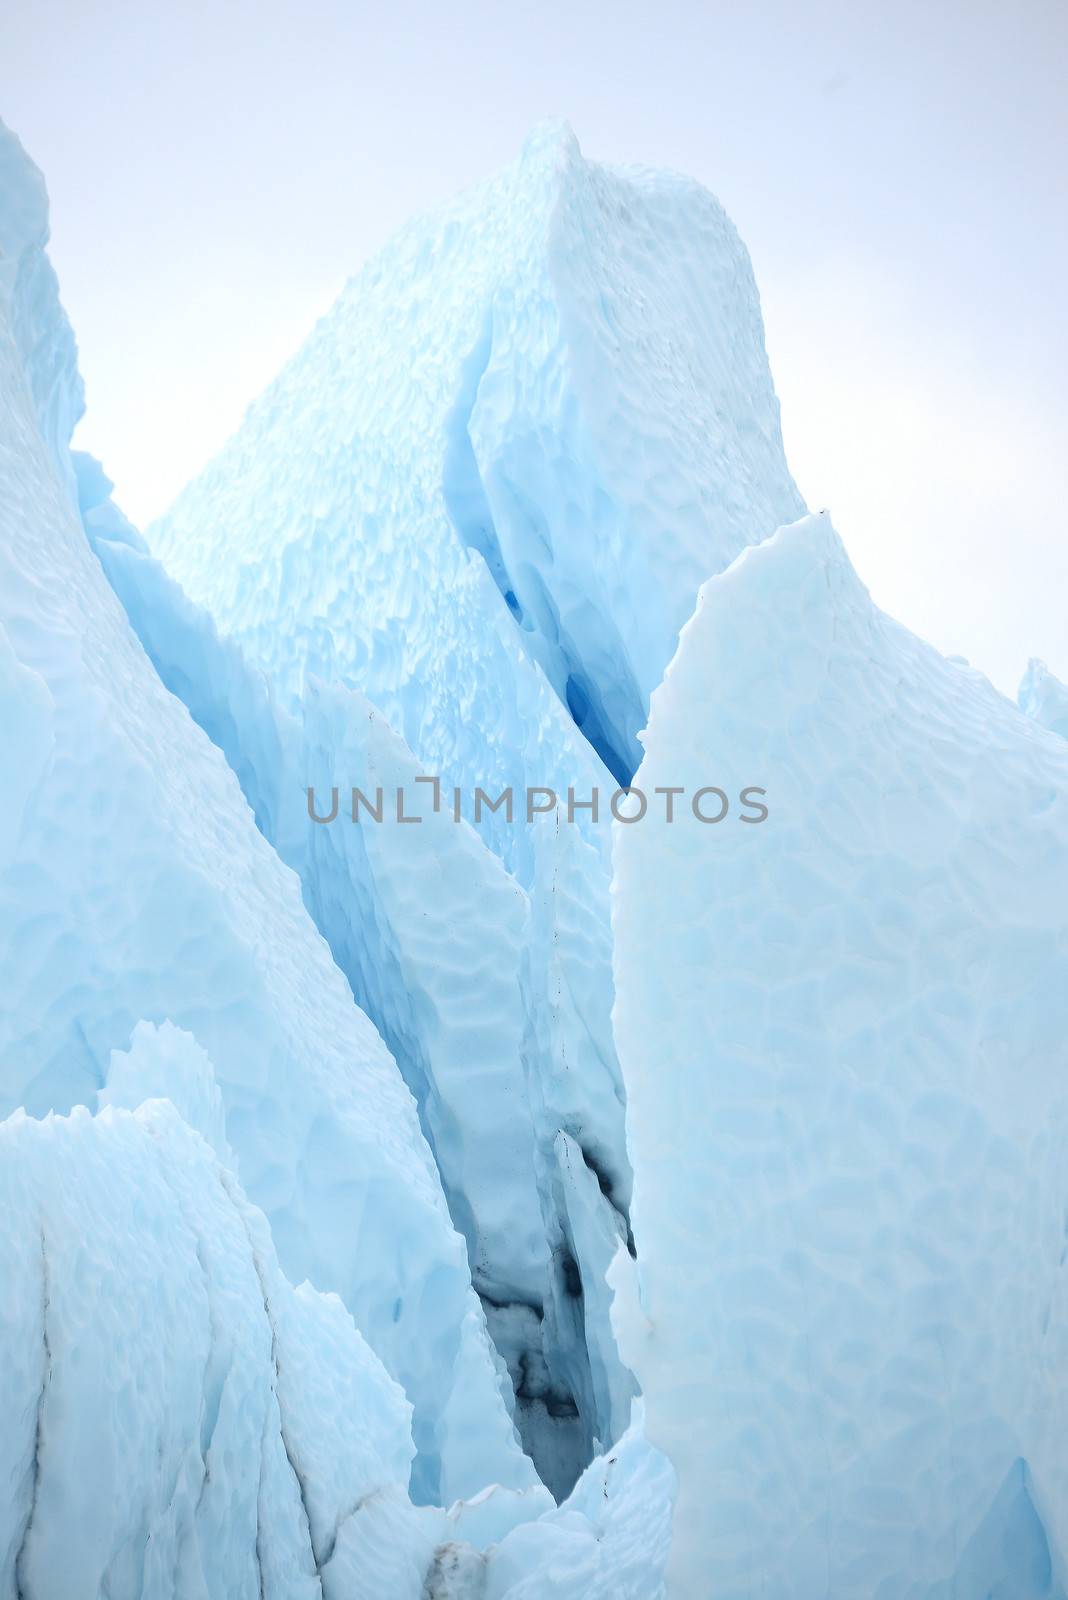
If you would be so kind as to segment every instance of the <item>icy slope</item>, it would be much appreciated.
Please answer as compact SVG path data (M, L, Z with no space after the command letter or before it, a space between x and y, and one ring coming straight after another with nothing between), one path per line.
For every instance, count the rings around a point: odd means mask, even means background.
M238 434L148 535L168 570L267 671L289 709L296 709L306 671L363 691L430 770L466 787L547 784L561 792L607 780L594 749L618 777L631 774L640 754L635 737L700 581L802 508L784 462L755 289L746 252L717 203L691 181L640 170L615 171L584 160L569 129L553 126L536 131L513 168L404 231L354 279L300 352L252 408ZM486 817L482 832L527 883L532 869L527 835Z
M642 1304L629 1306L624 1343L644 1390L650 1438L668 1452L680 1477L669 1594L851 1599L986 1595L1062 1593L1068 1549L1068 1242L1068 745L1032 724L975 673L949 663L874 608L825 517L786 527L706 585L653 707L638 784L767 788L768 820L701 825L686 808L674 825L618 826L615 841L616 1025L627 1090Z
M362 1013L302 906L298 881L261 836L226 763L155 675L89 547L73 506L73 472L61 472L59 439L40 432L50 418L74 415L79 384L73 367L26 372L22 360L73 349L51 277L38 262L44 226L38 217L21 237L7 235L0 343L0 696L12 784L5 785L0 846L0 950L5 1002L0 1011L0 1114L24 1104L34 1115L94 1102L112 1053L129 1049L137 1023L170 1021L191 1033L215 1065L242 1184L270 1218L276 1248L289 1275L338 1292L415 1407L415 1490L423 1498L469 1495L493 1480L518 1487L534 1482L501 1397L499 1371L411 1098L382 1040ZM24 157L7 134L0 139L6 171Z

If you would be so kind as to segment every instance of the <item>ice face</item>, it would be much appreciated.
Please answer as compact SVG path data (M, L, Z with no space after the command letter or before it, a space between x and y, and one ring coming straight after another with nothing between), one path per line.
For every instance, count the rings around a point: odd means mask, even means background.
M238 1164L226 1138L224 1106L210 1059L192 1035L167 1021L158 1026L142 1021L134 1028L129 1051L112 1051L105 1084L97 1096L98 1105L137 1109L146 1099L169 1099L187 1125L211 1145L222 1164L233 1171Z
M26 155L18 140L0 123L0 307L28 393L30 413L68 496L75 498L74 475L68 448L73 427L84 411L83 389L76 363L74 336L66 317L58 313L58 284L45 250L49 234L48 200L43 176Z
M746 252L717 203L694 183L641 170L613 171L585 160L567 128L539 129L513 168L400 234L358 277L248 416L240 432L148 535L170 573L271 678L284 705L295 710L307 672L363 691L429 770L465 787L541 784L588 793L590 782L629 777L640 756L636 736L700 581L802 508L784 462L755 289ZM483 834L526 885L533 867L528 835L484 817Z
M159 1600L174 1593L290 1599L348 1594L333 1567L340 1530L382 1491L404 1492L412 1459L411 1406L359 1334L338 1298L291 1287L280 1271L265 1218L245 1200L236 1179L166 1100L151 1100L135 1112L108 1107L95 1119L85 1108L37 1122L18 1112L0 1126L0 1187L5 1225L0 1242L5 1300L0 1336L4 1428L0 1430L0 1587L7 1593L93 1597L106 1592Z
M161 1023L110 1020L99 1046L91 1031L73 1066L72 1080L10 1088L9 1105L129 1104L128 1076L170 1092L193 1123L252 1175L282 1247L295 1269L339 1287L416 1399L416 1494L448 1500L495 1479L522 1489L536 1480L519 1458L501 1392L510 1406L514 1389L527 1447L559 1495L626 1426L632 1385L618 1363L603 1272L608 1256L600 1242L587 1270L558 1180L552 1146L560 1127L567 1128L614 1196L596 1190L578 1228L581 1239L616 1238L631 1183L623 1144L622 1093L611 1037L606 885L602 856L575 840L577 867L558 884L560 842L547 828L542 855L555 863L532 900L470 829L443 821L414 842L389 832L327 836L309 825L301 800L305 778L344 759L371 792L373 777L410 782L420 763L355 692L312 685L294 714L258 667L181 593L110 500L111 485L97 462L76 454L70 476L90 544L166 686L181 697L242 784L260 830L303 876L305 896L340 966L398 1056L417 1101L470 1266L513 1378L509 1387L491 1354L479 1314L446 1291L433 1266L437 1245L376 1241L401 1280L393 1293L367 1252L359 1275L364 1291L340 1274L332 1255L341 1217L300 1230L301 1209L284 1189L276 1117L299 1145L301 1115L318 1114L298 1080L271 1115L271 1162L259 1191L256 1162L264 1137L259 1087L245 1060L263 1034L238 1008L228 1017L228 1038L201 1013L211 1009L196 972L150 994ZM179 725L186 784L167 804L190 796L206 759L232 837L250 833L213 753L164 694L163 727ZM414 1338L406 1331L413 1256L421 1253L437 1284L436 1297L419 1310L439 1331ZM380 1158L328 1156L328 1163L350 1162L394 1214L394 1231L413 1210L381 1185ZM206 1099L200 1079L204 1036L219 1061L222 1107ZM389 1143L402 1148L412 1109L381 1103ZM374 1097L359 1089L361 1141L374 1141ZM286 876L269 853L245 864L250 878ZM391 1082L386 1052L364 1028L367 1051ZM145 664L126 636L137 701ZM135 841L145 797L133 806L124 833ZM34 704L26 669L11 656L25 701ZM423 885L432 878L437 917L428 924ZM315 1178L293 1152L293 1183ZM42 774L27 758L24 800ZM362 1027L345 997L343 1033ZM149 707L161 698L151 673L144 692ZM569 894L597 924L566 910ZM377 1233L376 1208L364 1207L367 1231ZM309 958L309 976L323 966L321 947ZM92 1029L92 1007L77 1022Z
M68 450L81 387L47 257L44 186L13 140L0 132L0 715L10 768L0 795L0 1196L11 1224L0 1243L0 1588L24 1594L315 1596L330 1600L662 1600L678 1472L670 1599L1065 1596L1066 1362L1066 768L1061 685L1033 663L1016 709L876 612L823 517L771 532L802 509L784 463L749 260L717 204L685 179L595 167L557 126L538 131L510 171L405 232L356 281L151 538L169 573L119 511L100 464ZM414 783L608 792L640 762L641 786L723 786L730 819L617 826L610 928L607 829L582 821L452 823ZM381 824L346 821L350 785L387 802ZM311 821L306 786L342 790L337 824ZM766 790L767 821L741 822L736 796ZM390 815L397 784L418 826Z
M587 820L566 831L509 827L493 812L475 824L514 878L448 823L426 816L420 834L382 827L317 833L288 812L284 797L313 780L321 793L435 772L445 789L541 785L605 797L634 770L648 702L701 578L801 506L785 465L749 259L719 205L695 184L643 171L616 172L585 161L566 127L538 129L513 169L404 233L352 285L227 448L150 535L171 576L153 567L124 530L110 537L95 476L83 511L91 541L159 673L230 760L262 829L303 879L305 900L359 1001L388 1041L414 1094L496 1341L510 1368L527 1445L558 1492L625 1426L633 1384L616 1355L603 1270L620 1238L630 1240L622 1084L612 1036L605 831Z
M0 1338L0 1582L3 1593L55 1595L90 1600L102 1593L158 1600L177 1593L232 1600L422 1600L428 1592L468 1600L519 1600L551 1590L565 1600L657 1600L661 1594L673 1482L666 1461L634 1432L588 1469L562 1515L542 1489L490 1489L449 1509L413 1506L405 1490L413 1456L412 1407L360 1334L338 1297L290 1285L279 1267L266 1218L247 1201L234 1174L166 1099L149 1098L132 1109L109 1104L94 1118L85 1107L37 1121L18 1111L0 1125L0 1267L5 1285ZM187 1055L185 1078L210 1100L211 1062L186 1035L140 1028L135 1051L115 1068L130 1101L154 1084L159 1052Z
M362 1009L374 1020L413 1092L495 1341L509 1368L523 1440L546 1481L562 1496L585 1464L625 1429L633 1383L621 1367L611 1332L605 1268L618 1237L629 1238L630 1169L625 1150L622 1082L612 1037L608 881L603 855L557 812L530 828L531 886L527 893L465 820L455 821L449 788L428 783L420 761L359 692L311 679L295 712L284 709L266 676L163 571L107 499L107 480L84 458L79 464L83 520L91 543L162 680L182 700L234 769L261 830L302 878L305 901ZM572 1218L576 1180L590 1193ZM310 820L337 812L329 827Z
M261 829L303 879L305 901L362 1008L378 1026L414 1095L495 1341L509 1368L522 1437L543 1476L561 1496L600 1447L612 1444L626 1426L632 1382L621 1367L610 1328L604 1270L620 1232L627 1238L630 1173L624 1145L622 1084L612 1038L606 877L601 854L553 814L533 830L534 880L529 896L465 822L455 823L448 794L420 781L421 765L373 707L357 692L311 681L295 716L281 708L267 680L126 532L114 539L96 487L82 507L90 541L164 683L177 693L230 762ZM561 1129L592 1188L577 1231L568 1215L575 1163L557 1164ZM313 825L303 791L310 777L316 816L339 809L332 826ZM397 821L397 791L418 828ZM330 779L343 769L348 780L342 798ZM352 825L353 789L363 824ZM83 464L79 480L100 484Z
M536 1521L515 1528L485 1555L485 1600L536 1600L552 1595L554 1600L663 1600L665 1568L670 1537L674 1476L669 1462L634 1428L624 1435L617 1446L589 1465L567 1503ZM472 1588L471 1600L480 1593Z
M159 682L86 540L74 506L75 473L61 471L46 423L76 411L77 374L63 366L41 381L33 363L73 349L50 274L34 263L43 235L34 223L0 317L0 691L13 741L13 781L5 790L0 881L0 949L6 997L0 1016L0 1114L24 1105L34 1116L95 1102L115 1052L129 1052L138 1023L170 1024L192 1035L214 1065L242 1184L270 1218L275 1245L289 1276L337 1291L415 1408L415 1492L421 1499L466 1497L491 1479L521 1489L537 1481L518 1445L461 1241L453 1229L412 1098L379 1034L361 1011L302 904L298 882L259 832L224 758ZM26 160L5 133L3 161Z
M615 1025L627 1089L641 1299L624 1316L624 1349L644 1390L649 1437L669 1454L680 1476L669 1592L697 1596L712 1572L717 1595L987 1595L981 1551L998 1548L1010 1593L1061 1592L1068 1547L1065 1362L1068 1358L1066 1029L1068 1025L1068 818L1068 746L1033 725L976 673L949 663L874 608L825 516L784 528L706 584L653 705L638 784L766 788L767 821L618 826L614 843ZM1051 1575L1049 1590L1030 1588L1036 1561Z

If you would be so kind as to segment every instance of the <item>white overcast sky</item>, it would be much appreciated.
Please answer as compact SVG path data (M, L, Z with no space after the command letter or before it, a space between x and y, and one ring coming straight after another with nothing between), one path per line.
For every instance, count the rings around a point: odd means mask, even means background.
M89 410L76 441L102 458L128 514L145 524L231 433L249 403L363 260L406 218L514 158L530 125L549 114L569 117L588 156L671 166L704 180L734 216L755 260L791 466L811 507L828 507L876 601L949 653L965 654L1011 694L1031 653L1068 678L1068 357L1066 208L1068 0L808 4L804 1L492 4L479 0L298 4L273 0L154 4L149 0L14 0L0 20L0 112L45 172L52 201L52 256L79 342Z

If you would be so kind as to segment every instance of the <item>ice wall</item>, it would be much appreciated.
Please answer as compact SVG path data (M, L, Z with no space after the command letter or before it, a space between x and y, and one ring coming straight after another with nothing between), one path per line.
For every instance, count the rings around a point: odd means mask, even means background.
M414 1095L498 1345L509 1363L528 1446L556 1489L626 1426L633 1384L615 1352L604 1271L620 1239L632 1247L622 1085L612 1037L605 828L583 813L554 838L485 810L473 823L515 878L497 870L462 830L425 815L423 830L293 828L275 776L290 761L300 786L367 788L370 727L389 782L423 772L472 792L541 785L603 799L634 770L647 705L701 579L801 505L785 464L749 258L719 205L696 184L666 174L604 168L585 160L568 128L539 128L507 172L406 230L360 274L249 415L238 435L149 534L169 578L85 506L88 533L158 671L228 757L263 829L303 878L305 899L355 994L395 1052Z
M74 480L68 450L71 432L84 410L83 388L77 368L74 336L66 317L58 313L58 284L45 250L48 237L48 200L43 175L27 157L17 139L0 122L0 307L27 387L31 412L67 493L74 493Z
M0 1333L0 1593L96 1600L101 1594L155 1600L179 1593L228 1600L348 1600L353 1588L346 1552L356 1531L383 1520L383 1502L405 1493L412 1458L411 1407L362 1338L338 1298L291 1286L281 1274L264 1216L246 1201L236 1180L166 1100L152 1100L134 1112L109 1108L95 1118L84 1108L38 1122L18 1113L0 1125L0 1195L5 1223L0 1243L4 1295Z
M448 790L422 781L421 765L373 707L356 692L311 681L296 715L281 709L267 679L162 570L129 528L110 531L118 513L99 499L108 481L80 459L85 531L159 675L226 755L263 831L303 879L305 901L362 1008L377 1024L411 1089L498 1348L509 1368L524 1445L558 1497L567 1493L583 1466L627 1427L633 1382L621 1366L611 1331L605 1271L619 1237L629 1238L630 1169L625 1150L622 1083L612 1037L606 876L600 854L557 812L533 828L534 883L528 896L464 820L456 823ZM397 822L398 790L407 822ZM330 782L343 769L346 786Z
M432 773L465 787L588 786L630 776L640 754L635 736L700 582L802 507L784 462L756 292L746 251L716 201L693 182L643 170L616 171L584 160L569 129L554 125L535 131L514 167L405 230L353 280L302 350L251 409L239 433L147 535L169 571L271 677L285 706L296 709L306 672L361 690ZM483 834L526 884L533 867L528 834L484 817Z
M27 232L6 235L7 291L0 312L0 687L12 784L5 787L0 865L0 950L5 1002L0 1011L0 1115L23 1105L33 1116L95 1103L113 1051L128 1051L138 1023L172 1023L192 1034L214 1063L243 1186L267 1214L285 1271L340 1293L363 1333L415 1405L416 1495L447 1500L479 1491L489 1479L519 1488L535 1482L502 1397L502 1378L411 1096L380 1036L362 1013L301 903L299 882L260 835L227 763L156 676L87 543L49 418L74 415L79 384L72 365L37 374L37 352L74 354L51 273L35 262L44 239L37 212ZM6 171L27 169L26 189L38 192L33 171L7 131L0 140Z
M640 1293L623 1318L624 1348L644 1390L649 1437L670 1455L680 1479L668 1592L674 1596L868 1597L1062 1593L1068 1549L1065 1364L1068 1360L1068 809L1068 745L1027 720L977 673L948 662L873 607L825 515L783 529L707 583L653 705L638 784L719 785L732 800L747 784L765 787L768 820L746 826L734 804L723 822L702 826L685 807L673 825L618 826L614 843L615 1025L627 1087Z
M625 1150L623 1086L612 1037L608 883L603 856L567 819L567 805L527 825L522 793L514 797L512 827L528 829L533 879L529 895L454 808L449 787L429 781L418 759L358 691L310 679L294 712L282 708L269 680L160 567L108 498L110 485L94 462L78 458L82 513L88 538L160 676L227 758L264 834L302 878L305 901L362 1009L375 1022L412 1090L496 1345L508 1364L524 1445L559 1498L568 1492L581 1468L627 1427L633 1382L620 1364L611 1330L605 1270L619 1238L629 1239L630 1169Z
M14 1594L321 1593L325 1600L661 1600L678 1473L670 1598L1065 1600L1068 1328L1068 842L1064 687L1033 662L1014 709L973 670L944 660L874 609L825 517L771 531L803 509L785 466L749 260L717 203L686 179L593 165L556 126L536 132L513 168L403 233L351 285L225 448L151 534L169 575L114 505L100 466L67 448L82 391L47 257L44 186L13 140L0 133L0 707L10 768L0 798L0 1186L9 1218L0 1324L1 1580ZM639 764L640 786L722 787L727 816L616 826L612 952L605 827L557 813L530 827L490 811L457 825L417 776L474 789L609 791ZM350 785L384 801L381 823L349 818ZM311 821L307 785L339 803L336 823ZM766 790L767 820L742 822L737 797Z

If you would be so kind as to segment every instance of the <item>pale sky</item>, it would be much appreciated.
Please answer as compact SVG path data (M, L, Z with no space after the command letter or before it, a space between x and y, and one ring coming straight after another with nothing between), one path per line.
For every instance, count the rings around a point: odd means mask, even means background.
M361 263L403 220L512 160L536 120L566 115L590 157L670 166L697 176L721 198L749 246L760 286L790 465L811 507L827 507L878 603L947 652L966 655L1011 694L1031 653L1068 679L1068 227L1068 5L1060 0L822 4L661 0L656 4L351 3L132 3L128 0L37 0L0 20L0 113L45 172L52 201L52 256L79 343L89 411L75 442L102 458L126 512L143 526L220 446L255 396Z

